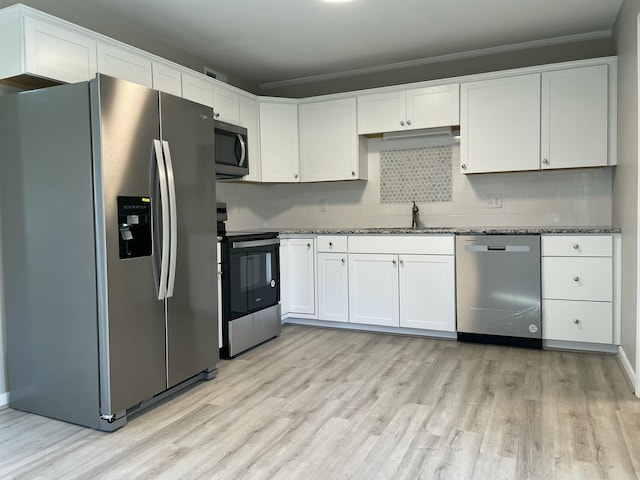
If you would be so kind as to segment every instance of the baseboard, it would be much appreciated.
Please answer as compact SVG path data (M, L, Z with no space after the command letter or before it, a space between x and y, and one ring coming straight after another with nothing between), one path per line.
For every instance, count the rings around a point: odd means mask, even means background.
M1 408L8 405L9 403L9 393L7 392L3 393L0 393L0 408Z
M637 377L635 371L630 362L622 346L619 346L617 358L633 389L638 397L637 382Z

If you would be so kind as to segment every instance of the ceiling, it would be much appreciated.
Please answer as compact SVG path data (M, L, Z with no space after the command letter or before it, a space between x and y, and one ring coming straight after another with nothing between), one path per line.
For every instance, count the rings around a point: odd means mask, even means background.
M265 87L337 75L342 76L391 65L428 63L436 59L459 58L474 51L489 49L483 53L609 36L623 0L354 0L350 3L327 3L318 0L143 0L47 0L47 6L57 5L54 13L65 18L64 11L72 8L74 20L85 16L117 22L154 37L157 41L202 59L223 73L230 73L254 84ZM38 2L23 1L38 8ZM2 1L0 6L14 2Z

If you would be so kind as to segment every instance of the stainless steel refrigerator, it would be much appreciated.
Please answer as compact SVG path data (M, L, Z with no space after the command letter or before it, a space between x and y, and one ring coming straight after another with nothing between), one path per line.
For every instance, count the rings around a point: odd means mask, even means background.
M132 413L199 379L215 377L218 358L216 218L213 109L130 83L101 75L89 82L53 87L0 97L0 217L10 406L14 408L108 431L124 425Z

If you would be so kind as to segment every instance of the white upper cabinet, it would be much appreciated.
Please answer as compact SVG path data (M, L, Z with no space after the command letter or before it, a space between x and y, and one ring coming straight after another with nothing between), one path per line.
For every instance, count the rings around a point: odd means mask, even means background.
M474 173L592 167L616 164L615 62L606 59L601 64L575 65L575 67L549 69L533 73L463 83L461 89L461 133L460 152L462 173Z
M371 134L375 133L456 125L459 123L459 84L454 84L420 88L403 91L397 91L359 96L357 101L358 115L358 134Z
M0 78L8 78L24 74L28 74L64 83L70 83L89 80L94 77L97 71L96 50L96 40L80 28L51 17L51 20L35 11L19 5L15 5L4 9L0 12ZM33 16L24 14L34 12Z
M284 99L274 99L268 100L260 99L259 105L261 180L265 182L300 182L299 159L298 118L298 106L296 101L288 101Z
M530 74L464 83L461 87L460 129L461 133L460 150L462 173L538 170L540 163L540 74Z
M97 58L98 72L117 78L125 80L151 88L153 87L152 64L151 60L132 49L128 49L120 46L100 41L97 44Z
M247 129L248 141L248 148L249 174L243 177L243 181L259 182L261 179L261 164L260 137L258 111L258 103L256 98L243 95L239 95L239 125Z
M607 166L608 160L608 65L593 66L546 72L542 74L542 120L541 139L542 169L602 166Z
M214 115L215 119L236 125L240 124L240 109L239 105L240 97L238 93L231 89L217 83L213 84L213 101Z
M157 90L177 96L182 97L182 81L181 72L179 69L167 64L155 61L152 61L152 76L153 88Z
M211 107L213 107L214 100L213 95L213 84L210 79L203 75L191 74L182 72L182 94L183 98Z
M341 180L351 180L366 178L366 147L360 148L357 132L357 123L356 102L355 98L342 99L300 104L299 109L300 173L302 182L330 181Z

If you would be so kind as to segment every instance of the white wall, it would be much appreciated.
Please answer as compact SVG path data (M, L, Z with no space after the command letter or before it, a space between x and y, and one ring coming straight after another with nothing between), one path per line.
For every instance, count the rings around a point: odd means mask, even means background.
M420 225L429 227L468 226L610 226L612 222L612 168L584 169L538 172L462 175L459 171L459 147L454 145L452 167L453 202L419 204ZM344 227L411 227L411 210L409 204L380 204L380 150L390 146L380 139L370 139L369 144L369 181L274 185L218 184L218 201L226 201L229 209L228 229L239 229L265 227L279 229L285 228ZM502 193L502 208L490 209L487 205L487 194ZM392 149L411 148L416 144L394 143ZM327 200L327 213L320 212L319 203L321 199Z
M638 40L637 16L640 11L640 0L625 0L619 13L614 30L614 39L618 56L618 163L614 178L613 214L615 224L623 229L622 242L622 309L621 335L622 347L632 368L636 368L637 355L636 346L637 329L638 257L638 143Z

